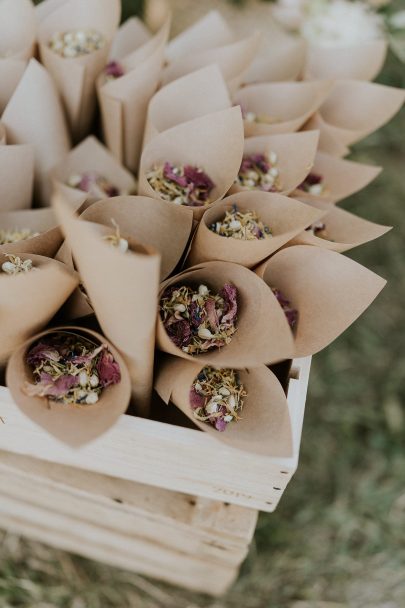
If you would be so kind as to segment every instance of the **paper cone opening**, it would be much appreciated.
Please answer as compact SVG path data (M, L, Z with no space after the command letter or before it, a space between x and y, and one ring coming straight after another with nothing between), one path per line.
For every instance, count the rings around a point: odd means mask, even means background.
M45 209L34 209L6 212L0 213L0 230L15 231L28 230L32 233L38 233L37 236L33 236L17 242L0 245L0 253L10 253L14 254L25 253L40 255L53 258L62 243L63 238L53 211L49 208Z
M276 42L273 38L264 38L257 56L247 70L243 78L243 84L250 84L289 81L294 81L298 78L302 71L304 66L306 49L306 41L287 36Z

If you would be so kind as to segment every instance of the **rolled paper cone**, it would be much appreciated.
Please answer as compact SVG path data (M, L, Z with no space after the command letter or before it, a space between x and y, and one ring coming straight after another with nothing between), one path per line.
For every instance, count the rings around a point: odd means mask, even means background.
M41 330L54 316L73 291L78 284L78 275L59 262L45 257L34 255L17 253L22 260L31 259L37 269L17 276L9 276L0 271L0 327L2 339L0 346L0 361L4 362L6 358L30 336ZM0 251L0 266L9 259Z
M51 185L48 174L49 170L66 155L70 148L70 143L62 107L52 80L48 73L36 60L31 59L25 72L7 106L2 117L2 121L7 129L8 143L13 144L31 144L35 151L35 195L38 203L42 206L46 206L49 202L51 191ZM29 100L29 112L27 112L27 100Z
M0 3L0 57L26 60L33 56L35 46L36 34L36 21L34 7L30 0L2 0Z
M311 172L322 177L324 182L325 191L319 195L315 195L300 189L298 189L291 195L304 202L314 202L335 203L354 194L365 187L379 175L382 169L381 167L369 165L341 159L324 153L318 152Z
M243 156L249 156L255 154L261 154L268 155L272 152L277 153L277 160L276 167L279 171L280 193L285 194L289 194L305 179L312 167L315 159L319 137L319 131L310 131L303 133L289 133L281 135L259 136L245 139L244 150ZM231 193L253 191L235 182L231 188ZM259 187L254 191L260 191Z
M110 55L110 60L121 60L143 45L150 40L151 36L150 32L140 19L136 17L131 17L124 22L119 28L114 36L111 48Z
M166 59L170 63L180 60L189 55L202 52L229 44L234 41L234 36L226 21L217 10L212 10L191 26L172 39L168 45L166 51Z
M0 146L2 146L6 145L7 141L7 138L5 126L0 122Z
M258 267L257 272L269 286L279 289L298 312L298 320L295 337L295 357L302 357L314 354L326 347L344 331L366 310L386 284L385 280L364 267L341 254L314 246L303 245L285 248Z
M98 80L98 96L100 104L104 137L108 147L117 159L134 173L138 171L148 105L158 86L164 59L164 48L168 37L170 24L166 22L157 35L143 46L121 61L126 73L115 80L105 81L105 77L102 73Z
M231 102L226 84L217 65L210 65L187 75L170 83L158 91L149 102L144 138L144 146L157 134L177 125L211 113L231 108Z
M152 387L156 316L156 305L159 285L160 255L153 250L147 254L131 252L124 254L104 242L91 225L75 216L69 207L60 200L56 200L54 206L84 285L101 327L106 335L120 350L128 366L132 382L132 388L138 413L147 415Z
M114 186L123 194L130 194L136 190L136 182L132 174L119 164L112 154L94 136L90 136L82 142L67 154L50 172L50 176L54 183L57 182L61 185L67 185L70 178L75 175L80 175L90 172L96 172ZM100 200L100 197L94 196L90 193L83 193L80 189L72 188L68 189L75 190L80 198L84 194L87 198L87 205Z
M404 90L379 84L353 80L337 81L332 91L320 108L320 113L330 132L345 145L350 145L365 137L386 123L397 113L404 103L405 95Z
M131 390L129 375L122 357L115 347L100 334L90 330L74 326L62 326L47 330L31 338L17 350L13 354L8 364L6 376L7 385L16 404L25 415L42 428L62 442L72 447L77 448L95 439L110 429L118 419L120 415L125 413L129 403ZM105 344L120 367L121 379L118 384L108 386L102 390L99 400L96 404L81 407L73 404L65 405L40 397L29 397L23 391L24 383L33 381L32 372L25 360L27 352L32 344L57 332L65 332L80 336L97 344Z
M90 132L96 106L96 81L97 77L107 62L113 37L119 23L121 7L119 0L67 0L60 7L56 8L45 18L41 21L39 29L39 44L41 61L52 76L63 102L67 115L70 128L74 141L79 141ZM73 58L64 58L49 48L48 44L51 37L57 32L66 31L80 28L91 28L104 35L105 43L103 47L91 53Z
M41 0L41 2L35 5L35 15L38 25L51 14L55 9L59 8L69 0Z
M67 321L75 320L94 315L94 310L89 299L79 286L77 287L66 301L63 306L59 314L60 318ZM72 270L76 270L73 259L71 250L67 242L65 240L55 256L56 260L65 264Z
M26 144L20 145L0 145L0 213L6 211L12 211L30 208L33 194L34 178L34 150L33 146Z
M14 92L26 68L26 61L15 59L6 59L0 58L0 80L1 84L0 91L0 117L3 112Z
M193 216L191 211L182 209L174 205L168 205L166 201L140 196L130 196L126 197L118 197L97 202L83 212L81 218L87 221L102 224L110 227L112 218L126 234L130 235L139 242L158 250L161 256L161 280L167 278L174 270L184 254L192 229ZM175 233L176 238L172 238Z
M292 455L292 433L287 401L282 387L275 375L265 366L238 371L239 380L247 392L240 415L240 420L229 423L224 432L217 431L211 424L197 420L190 405L190 391L194 381L205 366L200 363L189 362L175 357L163 357L158 369L155 384L156 391L166 403L170 401L184 413L200 430L208 433L218 441L235 449L270 457L287 457Z
M244 112L252 112L259 116L262 115L274 120L271 124L250 122L244 119L245 133L246 137L294 132L298 130L322 104L328 95L333 85L332 81L316 81L312 82L299 82L263 83L244 87L237 92L234 97L234 102L241 105Z
M71 207L71 208L79 213L83 212L86 207L90 205L88 201L87 193L81 192L83 191L67 186L59 181L54 181L53 186L53 190L51 198L51 205L55 199L55 198L59 198Z
M168 65L163 73L163 84L165 84L203 67L213 64L217 64L231 92L235 92L242 82L245 72L251 64L258 50L261 39L260 34L256 33L243 39L218 47L195 53L188 54Z
M267 193L259 191L234 194L216 203L205 212L194 236L187 263L191 266L207 261L218 260L237 263L250 268L256 265L279 249L307 227L322 217L325 212L278 194ZM240 212L255 211L260 219L271 231L271 238L250 241L224 237L210 230L210 226L223 219L226 212L232 209L234 204Z
M230 262L212 261L190 268L164 282L161 286L160 297L170 285L190 285L196 288L202 283L215 293L219 293L225 283L232 283L238 290L238 316L236 325L237 329L229 344L194 356L188 354L174 344L168 335L158 313L157 334L157 348L162 351L190 361L221 367L230 367L241 369L248 367L256 367L290 358L294 349L292 334L283 312L275 297L266 284L247 268Z
M306 44L304 40L287 36L275 41L271 38L264 37L263 41L256 58L255 58L245 74L243 80L243 84L247 84L289 81L293 81L298 79L303 70L305 60Z
M350 149L339 140L334 130L327 125L318 111L301 127L301 131L315 130L319 130L320 135L319 137L318 150L336 157L344 157L350 153Z
M387 42L384 40L371 40L363 43L340 48L328 47L313 45L308 46L307 59L305 69L305 79L321 79L325 78L363 80L368 81L373 80L382 69L385 59L387 51Z
M8 244L0 245L0 253L20 254L35 254L53 258L61 245L63 238L53 210L49 208L43 209L33 209L5 212L0 212L0 230L23 230L27 229L34 233L38 233L38 235L14 243Z
M192 165L200 168L208 175L215 185L210 195L210 204L223 197L232 185L238 173L242 159L243 149L243 126L240 108L235 107L209 114L181 124L171 128L159 134L147 144L143 151L140 165L138 191L140 195L161 199L160 195L151 187L146 178L146 174L155 167L163 165L167 161L175 165ZM191 207L195 219L200 219L206 209L206 205L199 207ZM169 206L185 207L176 205L170 201L165 201Z
M389 231L391 227L377 224L364 219L337 207L333 207L322 218L322 223L326 225L325 232L326 238L319 237L308 231L304 231L294 237L291 241L290 245L313 245L339 252L343 252L370 241L378 238Z

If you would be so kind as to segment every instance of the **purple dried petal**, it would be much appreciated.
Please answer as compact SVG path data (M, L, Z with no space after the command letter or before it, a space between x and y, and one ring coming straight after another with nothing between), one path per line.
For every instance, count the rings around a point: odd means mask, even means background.
M75 365L85 364L88 363L96 357L105 347L106 346L102 345L94 350L93 352L87 355L81 355L73 356L71 360Z
M185 320L180 320L165 327L167 333L170 338L175 345L180 348L189 344L192 336L189 322Z
M190 407L194 410L196 410L203 407L205 403L205 398L196 391L194 386L193 386L190 391Z
M214 333L218 330L219 326L219 321L217 312L215 306L215 300L211 298L206 301L205 306L206 311L209 324L211 329Z
M220 432L224 432L225 431L227 427L227 422L222 418L220 417L215 419L215 426L216 430Z
M97 369L99 377L101 387L104 388L109 386L114 385L119 383L121 379L121 374L119 364L115 360L112 354L108 350L104 350L97 364Z
M318 174L314 173L309 173L306 177L304 181L298 186L298 189L304 190L308 187L319 184L322 182L322 176Z
M49 396L58 398L63 396L67 394L70 390L79 384L79 376L67 375L62 376L55 381L54 382L51 375L43 372L41 372L40 377L40 382L36 385L42 388L42 396Z
M125 72L123 67L119 62L115 61L110 61L107 65L105 69L105 74L114 78L118 78L124 75Z
M174 171L174 166L168 162L165 162L163 172L163 176L167 179L172 181L176 183L180 186L185 188L186 186L187 188L187 179L185 176L177 175Z
M197 188L206 190L208 194L213 189L215 185L207 174L202 170L196 167L189 165L184 166L184 175L187 179L188 183L191 183Z
M40 362L48 360L56 362L60 360L60 354L57 349L45 343L41 342L31 349L27 355L26 359L28 364L36 367Z
M272 288L272 291L275 296L283 310L291 329L294 329L297 323L298 319L298 311L292 307L290 302L280 290L276 288Z
M237 290L235 286L231 284L225 284L219 295L224 299L225 305L224 315L221 319L221 323L231 323L235 321L237 313L238 308L237 303Z

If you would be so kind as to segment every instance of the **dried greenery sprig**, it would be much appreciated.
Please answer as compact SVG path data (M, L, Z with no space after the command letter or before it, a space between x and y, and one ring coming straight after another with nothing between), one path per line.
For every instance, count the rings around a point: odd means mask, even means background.
M210 423L217 430L221 432L225 431L229 423L240 420L240 415L243 405L244 399L248 394L240 382L238 373L232 369L215 369L211 367L204 367L197 377L194 381L190 391L190 404L195 418L200 421Z
M106 43L104 36L96 30L91 28L86 29L74 29L63 32L58 32L54 33L48 42L50 49L62 57L67 58L74 58L92 53L104 47Z
M123 194L118 187L113 184L106 178L95 171L90 171L79 174L74 174L70 176L66 183L69 186L90 194L91 196L103 198L108 197L114 197Z
M193 206L193 207L206 205L210 203L210 195L215 185L207 174L200 168L190 165L180 166L176 166L166 161L163 166L159 166L154 168L145 175L151 187L164 199L179 205Z
M261 221L256 211L252 211L248 210L243 212L237 209L237 205L233 204L231 209L226 211L225 215L222 220L217 221L210 226L210 230L221 236L233 238L241 240L260 240L272 237L271 229Z
M290 302L280 290L276 288L272 287L272 291L284 312L291 329L295 330L297 325L298 319L298 311L292 306Z
M320 195L326 193L326 187L323 176L315 173L309 173L305 179L298 187L298 189L313 195Z
M17 242L31 238L39 235L40 234L29 229L20 229L16 228L14 229L0 229L0 245L16 243Z
M218 294L213 294L206 285L200 284L197 290L185 285L170 286L164 292L160 302L160 314L163 324L168 335L174 344L185 352L194 355L229 344L236 329L238 307L237 300L237 288L231 284L226 284Z
M277 153L271 152L267 155L259 153L246 156L243 157L242 163L235 183L249 189L258 189L269 192L277 192L281 190L280 175L277 166Z
M23 261L20 257L10 254L6 254L8 261L4 262L1 267L2 271L7 274L13 276L20 274L24 274L31 271L31 270L35 270L33 263L31 259L27 259Z

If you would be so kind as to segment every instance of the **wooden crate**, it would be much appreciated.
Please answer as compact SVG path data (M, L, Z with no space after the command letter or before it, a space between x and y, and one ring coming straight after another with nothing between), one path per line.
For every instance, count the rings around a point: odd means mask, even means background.
M79 449L73 449L61 444L24 416L13 402L7 389L0 386L0 450L74 468L83 472L95 473L219 501L270 512L275 509L284 490L297 468L306 395L310 366L310 358L293 360L288 388L288 403L293 433L293 455L288 458L272 458L254 455L225 446L204 432L163 422L124 415L108 433L90 444Z

